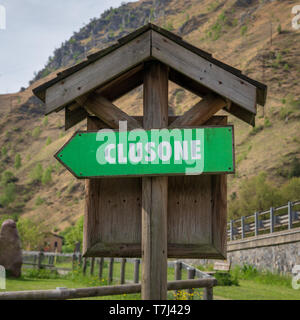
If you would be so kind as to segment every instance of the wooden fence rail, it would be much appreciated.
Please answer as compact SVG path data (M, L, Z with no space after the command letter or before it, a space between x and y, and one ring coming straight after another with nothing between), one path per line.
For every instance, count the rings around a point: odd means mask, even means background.
M292 209L300 204L300 200L293 202L289 202L285 205L276 208L272 207L269 210L261 212L256 212L252 215L246 216L242 216L241 218L228 221L228 228L227 233L229 240L233 241L240 238L243 239L250 236L258 236L260 231L264 233L272 233L276 231L275 229L281 228L281 229L285 228L292 229L295 224L300 224L300 209L297 211Z
M140 269L141 261L140 259L126 258L83 258L82 271L83 275L86 275L89 267L89 274L94 276L95 268L98 264L99 269L98 274L99 279L103 279L104 262L107 262L108 285L112 284L116 279L122 285L123 285L129 282L136 284L138 284L140 280ZM214 280L212 276L197 269L181 261L168 261L168 268L174 268L175 280L177 281L182 280L182 274L183 270L187 271L188 280L192 280L196 277L201 279ZM73 270L70 268L56 268L54 264L43 264L42 262L46 255L48 258L48 262L54 261L53 257L55 253L28 252L24 251L23 256L34 256L34 261L38 260L40 262L24 262L24 264L33 266L41 269L44 268L48 268L56 270ZM81 262L81 254L76 254L72 255L68 254L58 254L62 257L66 257L70 259L70 263L74 269L76 265L80 266ZM126 273L126 266L129 262L134 265L133 280L126 279L125 275ZM211 285L204 288L204 299L213 299L213 289ZM120 263L120 279L114 269L116 263ZM188 291L190 299L192 299L193 289L190 287Z
M141 293L141 284L126 284L128 285L108 286L97 287L74 289L58 288L55 290L43 290L29 291L7 292L0 292L0 300L58 300L77 299L84 298L105 296L127 294ZM168 290L178 290L200 288L211 288L217 284L217 280L213 278L211 279L205 279L183 280L168 282Z

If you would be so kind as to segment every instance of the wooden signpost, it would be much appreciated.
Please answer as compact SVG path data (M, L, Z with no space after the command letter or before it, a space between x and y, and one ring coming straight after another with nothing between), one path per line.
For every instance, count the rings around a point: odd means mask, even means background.
M86 202L83 251L86 257L142 257L142 299L167 299L167 258L226 258L227 192L226 173L234 173L234 145L233 126L227 126L227 116L214 116L219 110L223 110L250 124L254 124L257 103L264 106L266 98L266 86L245 76L239 71L215 59L209 54L185 42L179 37L152 24L148 25L119 40L118 44L89 56L87 60L58 74L56 78L35 89L34 93L46 104L46 114L65 109L66 130L87 118L87 132L77 132L55 156L78 178L86 178ZM168 116L168 85L170 80L201 97L200 101L183 115L175 117ZM142 84L144 92L142 117L130 116L115 105L113 101ZM126 121L127 130L118 127Z

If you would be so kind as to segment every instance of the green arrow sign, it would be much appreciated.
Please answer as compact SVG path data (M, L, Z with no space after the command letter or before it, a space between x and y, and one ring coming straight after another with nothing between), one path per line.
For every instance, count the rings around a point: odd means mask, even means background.
M224 127L209 127L182 129L156 129L145 131L141 129L137 130L120 132L107 129L96 132L76 132L72 137L55 156L76 178L84 178L118 176L171 175L198 175L204 173L234 173L233 126Z

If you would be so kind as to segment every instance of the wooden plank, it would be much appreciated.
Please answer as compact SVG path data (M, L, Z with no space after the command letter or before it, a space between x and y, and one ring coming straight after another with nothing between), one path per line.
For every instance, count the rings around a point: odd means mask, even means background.
M225 271L229 272L230 271L231 263L229 262L215 262L214 265L213 269L216 271Z
M256 95L257 88L248 82L229 72L183 47L162 35L152 30L152 56L162 62L168 65L179 72L183 73L190 78L210 89L218 94L227 98L251 112L256 113Z
M170 71L170 80L177 84L178 85L198 96L202 97L206 95L211 92L210 90L202 85L182 74L171 68ZM231 101L230 102L230 109L226 106L224 110L229 113L243 121L250 124L250 125L255 126L255 114L239 106Z
M147 300L166 300L167 296L167 220L167 205L168 177L144 177L142 181L142 257L142 299ZM168 124L168 70L166 66L156 62L151 62L145 66L144 83L144 129L166 128Z
M230 109L230 110L226 107L223 109L226 111L230 114L231 114L248 123L253 126L255 126L255 114L252 112L242 108L237 105L233 103L232 102Z
M190 109L177 119L171 124L170 128L175 128L185 126L192 126L201 125L208 121L213 115L224 107L227 103L223 99L212 94L208 94L210 95L205 96L202 100Z
M88 113L84 108L80 107L79 107L72 111L67 106L65 109L65 130L67 130L85 119L88 115Z
M75 99L92 91L98 87L105 84L127 71L140 64L150 56L150 36L151 30L142 34L128 43L116 49L109 54L104 56L99 60L97 60L59 82L54 84L46 90L46 115L74 101Z
M128 130L136 129L137 128L141 128L140 123L120 109L108 100L105 98L97 94L92 94L86 101L78 99L78 100L84 107L88 112L95 115L104 122L111 128L119 128L119 121L127 121L127 126Z
M109 178L105 179L90 179L86 180L86 198L85 215L84 232L83 251L85 255L92 256L119 256L123 257L140 256L141 252L141 218L142 186L140 178L125 178L120 184L120 179L114 179ZM95 117L88 117L87 126L87 130L98 130L109 127L104 122ZM107 248L104 244L108 244Z
M0 300L62 300L83 298L105 296L137 293L141 292L141 284L129 284L125 285L121 285L105 286L85 288L72 289L40 290L24 291L10 292L0 292ZM188 280L172 281L167 283L167 290L174 290L194 288L200 288L211 287L217 285L217 282L215 278L210 279L198 279Z
M125 284L126 279L125 278L126 261L126 260L124 257L121 261L120 277L120 284Z
M110 101L114 101L118 99L127 93L141 85L143 82L143 65L140 65L122 75L100 88L95 91L96 93L101 95ZM69 129L86 118L88 114L85 109L80 106L76 101L71 106L66 107L65 122L65 130Z
M205 126L214 125L226 125L227 123L227 116L222 115L220 116L213 116L204 123ZM103 121L98 118L99 117L89 115L89 119L95 123L95 128L105 128L108 126ZM175 120L179 118L179 116L169 116L168 119L168 126L170 126ZM139 122L140 126L144 125L143 124L143 116L132 116L135 120ZM200 124L196 124L197 127ZM94 129L97 130L99 129Z
M134 283L139 283L139 275L140 263L140 259L135 259L134 266Z
M108 279L108 283L111 284L113 282L113 278L114 264L114 258L110 258L109 263Z

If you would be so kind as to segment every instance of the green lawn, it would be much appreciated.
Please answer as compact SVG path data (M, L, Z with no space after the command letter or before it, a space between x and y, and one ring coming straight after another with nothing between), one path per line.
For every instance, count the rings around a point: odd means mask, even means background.
M300 290L293 290L286 281L284 286L279 280L278 276L274 276L274 283L265 283L261 280L263 275L259 275L260 282L254 279L239 279L239 286L218 286L214 288L214 293L215 299L250 300L300 300ZM21 279L7 279L6 283L7 291L42 290L56 289L57 287L76 288L92 287L107 284L108 270L106 262L103 271L103 279L99 280L97 276L98 269L95 264L95 274L91 277L89 267L85 276L82 275L82 271L78 270L68 276L60 276L53 279L40 279L34 278L34 275L30 274L30 270L25 270ZM133 294L129 295L124 295L104 297L94 298L89 298L89 300L140 300L140 294ZM114 280L113 284L119 284L120 270L120 263L114 263ZM133 264L128 263L126 266L126 279L132 281L134 268ZM202 290L197 289L194 294L194 299L201 299L202 295ZM168 272L168 280L174 280L174 271L171 267ZM182 300L188 298L186 291L182 291ZM174 292L169 292L168 299L174 299ZM182 278L186 279L187 275L184 270ZM0 290L1 293L5 290Z
M214 288L214 295L217 297L222 297L227 299L238 300L300 300L300 290L296 290L283 286L272 285L257 283L251 280L239 280L239 286L220 286Z

